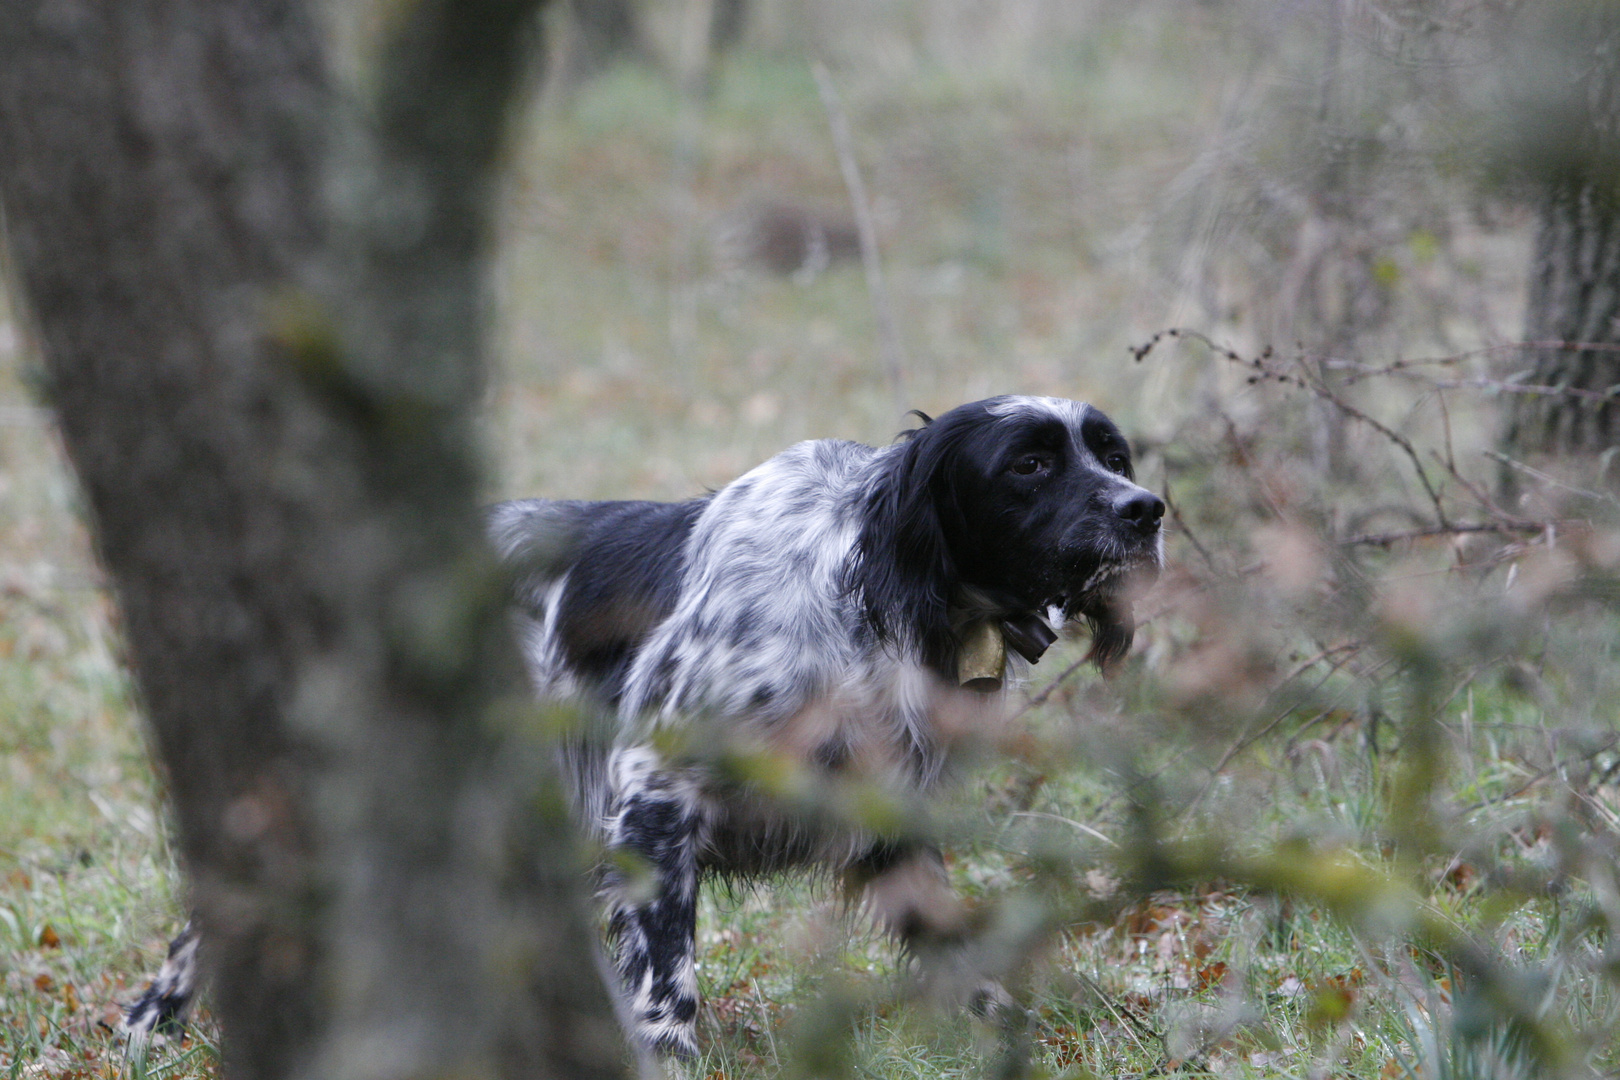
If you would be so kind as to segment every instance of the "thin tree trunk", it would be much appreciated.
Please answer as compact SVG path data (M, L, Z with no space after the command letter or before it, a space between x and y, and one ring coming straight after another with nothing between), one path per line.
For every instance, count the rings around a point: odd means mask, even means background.
M1530 22L1520 33L1535 68L1519 73L1543 91L1524 120L1525 168L1539 189L1539 220L1532 260L1524 329L1525 340L1536 343L1528 349L1530 384L1605 393L1620 386L1620 154L1620 5L1608 0L1573 0L1527 9ZM1612 403L1578 395L1516 395L1510 407L1506 437L1510 450L1520 453L1602 452L1620 442L1620 422Z
M645 60L650 55L641 33L635 5L629 0L572 0L570 7L579 35L580 55L578 59L578 70L571 74L575 81L598 74L620 59Z
M1607 190L1612 181L1596 183L1578 176L1560 182L1543 196L1533 258L1524 329L1525 340L1540 343L1529 348L1530 384L1605 392L1620 387L1620 209ZM1508 443L1518 451L1543 453L1600 452L1620 441L1620 427L1614 404L1579 396L1550 395L1517 395L1509 418ZM1582 348L1578 345L1610 346L1606 348Z
M365 122L339 115L309 13L294 0L20 0L0 5L0 207L67 446L85 488L99 552L114 579L142 702L170 787L232 1077L478 1075L584 1077L617 1075L620 1050L581 898L580 862L548 781L548 757L511 697L517 667L506 639L498 576L480 536L471 416L481 382L482 269L497 151L534 4L525 0L422 0L399 17Z

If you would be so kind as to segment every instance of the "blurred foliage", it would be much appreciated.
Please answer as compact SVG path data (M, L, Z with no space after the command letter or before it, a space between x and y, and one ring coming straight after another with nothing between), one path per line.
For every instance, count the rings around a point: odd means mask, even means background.
M1105 682L1080 664L1084 641L1053 650L927 816L867 788L825 789L775 763L734 756L728 765L828 814L942 841L970 928L956 973L994 971L1020 1006L984 1022L945 1004L946 959L899 960L821 882L736 886L706 899L700 930L706 1052L691 1076L1144 1076L1175 1072L1381 1080L1610 1075L1620 1070L1617 840L1620 836L1620 514L1588 462L1504 462L1496 449L1502 401L1521 392L1518 337L1533 220L1521 164L1556 70L1511 32L1524 5L1503 0L1012 0L995 6L966 0L756 0L743 39L720 56L689 50L706 4L648 0L636 56L583 80L553 62L514 153L493 286L503 369L490 390L491 496L686 498L804 437L891 438L910 406L933 412L996 392L1048 393L1097 402L1133 436L1140 478L1169 498L1169 573L1138 606L1145 625L1124 671ZM13 1076L99 1074L118 1060L95 1020L153 964L178 906L106 603L44 415L30 403L24 343L0 335L0 770L0 1068ZM847 110L887 273L887 296L872 296L847 241L853 217L809 61L825 62ZM879 363L874 304L891 305L906 343L905 402L893 397ZM212 1074L205 1023L187 1058L167 1059L177 1075ZM336 5L343 40L364 38L365 16ZM568 49L567 10L554 6L553 49ZM1510 505L1494 488L1504 467L1522 480Z

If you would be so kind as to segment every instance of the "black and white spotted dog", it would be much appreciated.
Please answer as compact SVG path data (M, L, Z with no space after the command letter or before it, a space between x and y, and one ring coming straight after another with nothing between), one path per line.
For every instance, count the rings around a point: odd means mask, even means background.
M1084 620L1099 664L1119 658L1132 642L1129 592L1162 565L1161 500L1133 482L1129 447L1111 420L1087 404L1051 398L1000 397L957 407L882 449L833 439L796 444L710 496L681 503L520 501L490 511L489 535L515 573L517 630L535 687L544 698L581 697L601 705L605 730L575 741L564 757L582 823L649 873L606 872L603 893L625 1001L641 1042L673 1054L693 1054L698 996L694 964L697 888L705 873L744 877L804 863L842 869L863 885L879 919L911 943L940 931L942 876L935 851L787 810L700 754L673 749L693 742L786 756L815 775L864 778L919 791L939 778L953 733L996 712L1001 695L977 689L994 684L962 669L970 651L1033 661L1053 638L1052 624ZM154 984L128 1012L127 1027L146 1032L182 1017L193 993L195 940L187 928Z

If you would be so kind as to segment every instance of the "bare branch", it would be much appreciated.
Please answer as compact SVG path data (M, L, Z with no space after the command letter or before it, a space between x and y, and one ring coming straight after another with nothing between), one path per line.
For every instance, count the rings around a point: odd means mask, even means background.
M812 66L812 72L828 116L830 130L855 217L864 271L878 325L881 352L885 373L898 408L906 408L904 388L905 355L893 303L884 278L870 202L854 151L853 137L836 88L825 65L817 61Z

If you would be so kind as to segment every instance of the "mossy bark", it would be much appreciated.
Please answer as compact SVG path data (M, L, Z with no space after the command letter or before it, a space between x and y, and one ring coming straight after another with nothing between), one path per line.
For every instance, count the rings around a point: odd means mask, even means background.
M536 0L423 0L396 11L368 101L332 88L313 12L294 0L124 0L102 4L22 0L0 5L0 203L19 287L43 358L45 386L85 493L99 553L114 581L137 685L173 800L231 1077L473 1075L576 1078L620 1075L621 1048L588 927L580 860L550 783L542 726L513 721L524 697L505 623L500 580L478 525L480 455L472 431L483 375L484 267L505 111L529 47Z

